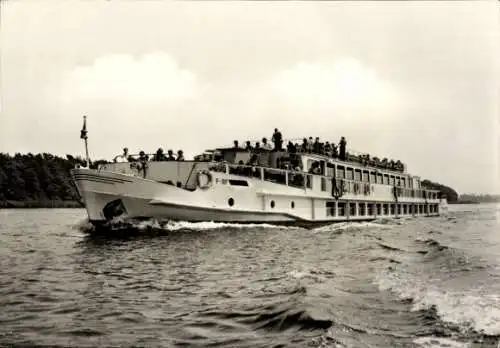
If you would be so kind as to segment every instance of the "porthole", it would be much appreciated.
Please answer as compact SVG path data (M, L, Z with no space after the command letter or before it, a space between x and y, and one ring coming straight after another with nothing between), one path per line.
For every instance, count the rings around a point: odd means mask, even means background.
M270 203L271 208L274 208L275 207L275 203L273 199Z
M231 208L234 204L234 199L233 198L229 198L228 201L229 206L231 206Z
M295 205L294 201L292 201L291 204L291 208L294 209Z

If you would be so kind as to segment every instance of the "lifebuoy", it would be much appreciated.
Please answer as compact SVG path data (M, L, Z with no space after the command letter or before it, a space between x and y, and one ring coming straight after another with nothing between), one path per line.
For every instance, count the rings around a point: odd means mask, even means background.
M205 169L206 170L199 171L197 174L197 185L202 189L207 189L212 185L213 177L212 173L209 170ZM206 183L204 183L203 185L201 177L204 176L206 176Z

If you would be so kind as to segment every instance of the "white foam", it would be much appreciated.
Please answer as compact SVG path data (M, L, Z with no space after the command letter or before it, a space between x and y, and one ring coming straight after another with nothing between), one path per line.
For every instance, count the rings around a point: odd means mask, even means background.
M475 331L489 335L500 335L500 295L491 293L484 292L484 290L472 288L466 292L460 291L453 292L433 284L426 284L410 277L409 275L399 276L394 273L385 273L378 277L378 284L381 291L389 290L397 294L400 298L405 299L412 298L414 304L412 310L416 311L429 308L435 306L440 317L444 321L457 324L465 330L473 329Z
M469 343L458 342L447 338L437 338L432 336L430 337L420 337L414 340L413 342L421 347L428 348L445 348L443 347L450 348L467 348L471 347Z
M227 223L222 223L210 221L206 222L201 222L171 221L162 224L160 221L152 219L152 220L143 221L138 223L135 227L141 229L145 229L150 227L172 231L187 229L192 230L210 230L226 228L236 228L240 229L259 228L288 229L298 229L298 227L281 226L269 224L249 224Z
M340 223L335 223L315 228L312 230L315 232L331 231L333 232L345 230L350 228L354 228L358 229L374 227L380 227L380 224L373 222L338 222ZM384 225L384 227L386 226L388 225Z

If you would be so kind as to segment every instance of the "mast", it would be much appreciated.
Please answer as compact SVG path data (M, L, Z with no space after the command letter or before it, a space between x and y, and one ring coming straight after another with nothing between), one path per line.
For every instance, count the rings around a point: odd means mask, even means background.
M90 161L88 151L88 139L86 125L86 117L84 114L83 118L84 120L80 138L83 139L84 139L86 154L86 163L87 169L90 169Z

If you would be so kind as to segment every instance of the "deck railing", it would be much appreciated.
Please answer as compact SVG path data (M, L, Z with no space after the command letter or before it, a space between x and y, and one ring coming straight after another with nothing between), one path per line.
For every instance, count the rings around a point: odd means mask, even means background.
M240 165L224 163L215 163L208 167L212 171L235 175L239 175L285 185L292 187L307 189L313 189L313 178L318 177L320 178L321 191L333 190L332 185L335 183L337 190L341 195L347 193L369 195L373 189L372 182L342 178L336 178L333 181L333 177L320 174L315 174L299 171L264 167L258 166ZM415 189L396 185L392 187L394 197L406 197L432 199L437 199L439 190Z

